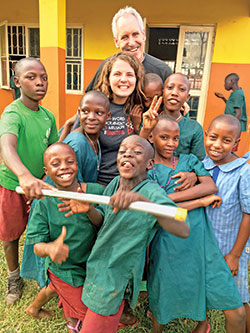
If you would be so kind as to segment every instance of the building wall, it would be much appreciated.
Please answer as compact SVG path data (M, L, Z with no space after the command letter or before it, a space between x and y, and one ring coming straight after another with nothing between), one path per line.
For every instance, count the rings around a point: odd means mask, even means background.
M207 129L212 119L216 116L223 113L225 108L225 104L222 100L217 98L214 94L215 91L222 92L227 99L231 93L224 90L224 79L227 74L235 72L239 75L240 79L239 84L245 92L246 98L247 112L250 121L250 87L249 83L250 67L250 17L245 17L234 20L230 20L219 23L217 27L210 76L206 110L203 128ZM247 149L247 140L250 132L243 132L241 138L241 142L239 148L239 154L243 154Z

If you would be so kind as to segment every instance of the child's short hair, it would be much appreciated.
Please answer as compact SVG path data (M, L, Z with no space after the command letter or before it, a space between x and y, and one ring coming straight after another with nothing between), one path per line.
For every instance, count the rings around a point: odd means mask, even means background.
M154 73L149 73L145 74L143 82L143 87L144 87L150 83L152 82L159 83L162 87L163 85L163 81L162 79L158 74Z
M23 58L16 63L15 68L15 74L16 76L20 76L22 70L22 66L23 67L25 63L35 61L41 64L45 70L45 67L44 66L39 59L32 57L25 57L27 58Z
M91 90L87 92L82 96L82 97L80 101L80 106L83 102L85 97L90 95L91 96L98 98L102 98L104 102L104 104L108 105L107 106L108 111L109 110L110 104L110 102L106 95L102 92L97 90Z
M173 73L167 77L165 81L164 82L164 89L166 85L168 80L170 80L168 79L175 75L179 75L186 79L188 90L189 91L191 86L190 82L187 76L187 75L184 74L180 72L176 72L178 73Z
M177 124L179 127L179 125L175 118L170 115L163 113L162 112L159 116L158 121L163 120L167 120Z
M44 166L45 165L46 167L45 163L46 165L46 157L50 150L57 146L63 146L71 150L73 154L75 157L76 159L76 155L75 152L71 146L65 143L61 142L56 142L52 144L45 150L45 151L43 155Z
M241 131L241 126L239 120L234 116L227 114L223 114L214 118L211 122L208 128L208 132L213 124L216 122L221 122L225 123L230 126L235 127L236 131L236 139L238 139L240 135Z
M237 81L239 81L239 77L237 73L232 73L228 74L225 78L225 80L229 79L233 79Z

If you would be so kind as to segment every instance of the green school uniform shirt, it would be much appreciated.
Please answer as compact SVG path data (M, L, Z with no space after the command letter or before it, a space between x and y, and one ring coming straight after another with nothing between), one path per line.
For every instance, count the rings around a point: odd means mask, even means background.
M0 121L0 136L1 136L7 133L14 134L17 138L17 152L22 162L34 177L40 178L44 175L43 167L43 154L49 145L56 142L58 138L57 130L54 115L45 108L39 105L39 111L33 111L28 108L18 99L13 102L5 108ZM0 167L0 184L7 189L14 190L19 184L17 177L6 166L3 161Z
M241 128L241 132L246 131L247 123L247 118L246 107L245 96L243 91L240 87L240 89L231 92L231 93L226 103L225 114L229 114L235 116L236 116L235 108L240 108L242 111L241 119L240 120Z
M205 157L204 136L202 127L201 126L198 122L194 120L189 118L186 114L179 122L180 131L180 135L179 144L175 152L175 156L179 156L179 154L191 154L191 153L196 156L199 160L203 160Z
M65 216L65 212L59 212L57 205L60 201L56 198L46 197L43 199L39 199L35 207L28 225L26 239L26 244L30 245L42 242L48 243L57 239L61 233L62 229L62 226L66 226L67 232L64 243L69 246L69 255L65 262L58 264L52 261L50 257L46 257L45 264L45 273L48 267L58 278L75 287L83 285L86 274L86 262L87 260L96 237L97 229L90 221L86 213L75 214L67 218ZM87 183L86 193L97 194L102 194L104 190L102 186L92 183Z
M10 79L10 88L15 90L16 99L18 99L21 95L20 87L19 89L15 84L14 79L15 75L12 75Z
M140 284L142 277L145 260L145 250L152 239L155 233L160 227L155 217L149 214L130 210L124 210L114 213L111 206L101 205L97 207L104 217L103 225L98 233L97 239L87 263L87 273L82 296L82 300L86 306L96 313L103 315L111 315L117 312L125 293L129 299L132 307L136 306L138 296L140 289ZM148 180L144 180L136 186L132 191L137 192L143 195L153 202L160 204L175 206L158 184ZM105 190L103 194L110 196L117 192L120 179L119 176L112 180Z

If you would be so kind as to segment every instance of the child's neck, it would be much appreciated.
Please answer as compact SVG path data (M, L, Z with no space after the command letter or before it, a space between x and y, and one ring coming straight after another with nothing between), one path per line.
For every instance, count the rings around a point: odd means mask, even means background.
M162 113L166 114L174 118L177 122L182 118L182 114L181 114L180 110L174 110L176 111L168 110L164 105L163 111Z
M154 163L157 164L162 164L166 166L174 169L178 160L178 158L173 156L173 155L169 158L165 158L161 156L160 156L157 154L155 154Z
M73 183L70 185L65 187L57 185L57 189L62 191L66 191L77 192L78 189L80 185L78 181L77 180L76 178Z
M235 91L240 89L240 88L237 83L232 86L232 91Z
M118 187L119 191L130 191L140 183L146 179L147 179L147 174L143 174L145 175L140 175L139 177L133 178L129 178L131 179L121 177L120 180L120 182Z
M39 109L39 101L35 101L24 97L22 95L20 99L21 101L25 106L26 107L31 110L34 111L38 111Z

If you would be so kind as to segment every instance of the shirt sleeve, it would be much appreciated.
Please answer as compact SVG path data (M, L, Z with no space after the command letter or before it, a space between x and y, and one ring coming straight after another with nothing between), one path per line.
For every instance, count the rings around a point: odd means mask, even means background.
M55 119L53 115L52 119L52 123L51 132L49 138L49 145L50 145L58 141L59 138L57 129Z
M196 125L196 129L193 135L193 137L191 143L191 148L190 153L191 153L199 158L198 159L202 161L205 157L204 137L203 130L200 124L198 122Z
M244 104L244 100L243 96L239 93L237 92L238 93L234 93L232 100L232 104L234 108L238 108L242 109L242 108Z
M249 188L250 180L250 169L247 165L246 172L241 175L239 185L240 203L242 212L249 214L250 214L250 186Z
M27 229L26 240L27 245L35 244L43 242L47 243L50 241L49 230L48 219L47 210L43 200L41 198L36 204L33 210L32 215L29 221Z
M206 170L203 164L195 155L191 154L189 154L188 165L189 163L189 170L193 170L194 173L195 171L196 176L199 177L206 176L210 177L210 173Z
M17 136L18 137L20 132L21 126L21 120L18 114L13 110L14 111L3 112L0 122L0 136L1 136L8 133L9 134L13 134Z

